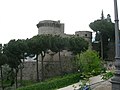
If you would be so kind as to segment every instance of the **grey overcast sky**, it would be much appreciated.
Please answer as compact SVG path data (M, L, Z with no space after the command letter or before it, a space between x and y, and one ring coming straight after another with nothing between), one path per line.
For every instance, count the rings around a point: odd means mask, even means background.
M108 15L106 14L110 14L113 22L114 22L114 4L113 0L0 0L0 43L4 44L5 43L9 42L12 39L23 39L30 38L38 33L38 30L36 26L37 23L42 20L55 20L55 21L59 20L62 22L60 23L65 23L65 33L70 34L74 34L75 31L92 31L89 27L89 23L94 21L95 20L100 18L102 9L103 9L105 18ZM116 0L118 1L119 16L120 14L120 9L119 4L120 6L120 0Z

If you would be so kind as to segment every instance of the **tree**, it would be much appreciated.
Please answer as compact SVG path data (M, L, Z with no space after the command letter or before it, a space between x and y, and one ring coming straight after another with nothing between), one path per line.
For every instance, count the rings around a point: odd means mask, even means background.
M11 85L14 84L14 80L15 78L16 87L17 89L17 75L19 68L19 67L21 63L21 51L19 47L18 43L15 43L18 41L14 40L11 40L7 43L9 44L4 45L4 53L7 57L7 63L11 69L11 72L14 72L15 69L15 76L11 82Z
M72 36L74 37L70 37L69 40L69 50L73 52L75 55L84 51L88 49L88 42L82 38L80 37Z
M39 49L40 45L39 47L39 42L37 36L32 38L28 40L27 39L27 43L29 50L27 53L29 53L31 56L31 54L37 57L35 58L36 60L36 78L37 76L36 80L39 81L39 76L38 63L38 57L40 52Z
M74 37L69 37L68 40L68 48L67 49L71 51L73 54L73 55L77 55L77 53L80 57L80 53L86 51L88 48L89 43L84 39L80 37L72 36ZM74 71L76 71L78 66L77 65L76 63L78 62L75 60L73 61Z
M20 68L20 80L22 86L22 70L24 67L24 60L26 57L26 53L28 50L28 49L27 45L26 40L22 39L18 39L16 42L16 47L19 49L20 53L19 52L21 61Z
M29 50L30 54L34 54L36 56L35 60L36 58L36 65L37 77L37 81L39 81L39 76L38 63L38 57L40 54L41 58L41 70L42 68L41 73L42 71L41 79L43 82L44 78L44 71L43 62L45 55L47 51L50 47L49 40L50 35L39 35L35 36L28 40L28 45L30 52Z
M0 70L1 74L0 72L1 78L1 86L2 90L4 90L3 81L3 73L2 66L6 63L7 59L7 58L3 53L3 49L2 51L3 48L1 43L0 46Z
M108 43L110 42L114 42L115 38L114 26L114 22L113 24L110 20L109 23L107 19L102 19L100 20L95 20L95 21L90 23L89 26L92 30L96 32L96 35L95 40L101 42L101 49L103 52L103 59L106 58L107 58L107 54L106 53L108 50Z
M106 36L106 39L111 39L109 40L114 41L115 37L114 27L114 23L110 22L109 22L105 19L103 20L95 20L95 21L90 23L89 26L90 28L98 34L99 34L99 31L101 35ZM97 37L96 39L98 39Z
M60 68L60 72L62 76L62 64L61 59L60 52L66 48L67 46L67 41L68 43L67 38L64 38L58 35L55 35L50 37L53 37L49 40L51 40L50 44L51 42L50 46L50 50L53 52L57 53L58 52L59 58Z
M39 38L39 46L40 44L39 49L40 53L39 53L41 56L41 70L42 68L41 72L42 70L42 75L40 76L42 76L41 80L44 81L44 66L42 65L44 65L43 61L47 51L49 50L50 46L50 42L49 38L52 36L48 35L40 35Z

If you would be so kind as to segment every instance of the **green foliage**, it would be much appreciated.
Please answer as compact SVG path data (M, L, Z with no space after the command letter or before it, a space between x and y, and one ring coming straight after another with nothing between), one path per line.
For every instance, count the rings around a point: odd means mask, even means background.
M63 77L53 78L55 79L47 80L47 81L36 84L29 86L16 89L18 90L53 90L63 87L70 85L79 81L80 79L80 75L78 72L77 74L67 75Z
M0 67L6 63L7 59L6 55L4 54L3 53L3 47L1 43L0 46Z
M4 46L3 51L2 48L2 44L0 47L0 51L1 49L0 53L1 52L3 52L3 56L2 58L0 57L0 65L4 65L2 64L7 63L11 69L11 74L14 70L16 75L15 74L14 79L12 74L10 75L12 79L13 82L16 76L17 77L17 73L20 67L18 66L20 66L22 62L21 59L25 58L25 53L29 54L27 55L33 54L31 55L36 55L36 62L37 80L39 79L38 68L38 55L41 54L41 58L42 58L41 63L42 71L41 69L42 73L42 76L41 74L42 78L41 79L45 78L44 77L43 64L43 60L48 50L50 50L57 53L58 51L59 53L59 57L60 55L60 51L62 51L64 49L68 49L72 51L73 51L74 54L76 54L86 50L88 47L88 42L83 39L84 38L77 37L65 38L55 35L56 36L48 35L37 35L35 36L30 39L24 40L19 40L21 39L15 40L16 39L11 40L5 45ZM1 57L2 54L0 54ZM17 80L17 78L15 79ZM7 56L4 56L5 55ZM7 62L4 62L5 61ZM62 72L62 69L61 70ZM14 82L13 83L14 85Z
M5 55L7 56L7 64L12 68L18 68L19 64L20 66L21 60L21 51L18 44L16 40L10 40L8 44L5 45L3 50Z
M95 21L90 23L89 25L92 30L96 32L98 32L98 31L104 35L112 40L114 40L114 34L115 36L114 32L115 34L114 29L114 23L110 22L109 22L105 19L103 20L95 20Z
M35 81L27 80L22 80L22 86L27 86L37 83ZM18 83L21 83L21 81L18 81Z
M67 38L62 38L61 36L57 35L53 36L51 36L50 41L49 39L50 43L50 49L52 52L59 53L59 58L60 70L61 76L63 71L62 70L61 59L60 55L60 51L64 50L67 45Z
M28 48L27 49L27 45L25 41L26 40L19 40L21 39L17 40L13 39L14 40L10 40L5 46L4 44L3 53L7 56L7 60L6 64L10 66L8 67L12 69L8 72L7 79L6 81L11 82L11 87L14 83L15 80L16 83L16 88L17 86L17 74L19 69L19 65L22 63L21 59L25 58L25 55L24 55L26 52ZM14 71L15 69L15 73Z
M37 75L36 74L37 78L37 81L39 81L38 65L38 56L40 53L41 57L41 67L42 71L41 69L42 74L41 77L43 78L41 78L43 82L44 78L44 73L43 64L43 60L48 49L50 49L50 39L51 35L37 35L33 37L27 41L27 44L29 48L29 52L27 53L36 55L36 65L37 63L36 67Z
M114 72L109 71L111 72L108 72L104 73L102 78L103 80L107 80L111 78L111 76L112 78L114 74L112 73Z
M3 67L2 67L5 63L6 65L7 59L7 58L5 54L3 54L3 47L1 43L0 45L0 81L2 90L4 89L4 82L3 71Z
M109 22L105 19L101 19L103 20L95 20L95 21L90 23L89 26L92 30L96 32L95 42L96 41L102 42L103 46L102 44L103 48L102 46L103 50L103 59L105 59L109 56L107 56L107 51L109 50L108 45L109 42L114 42L115 40L115 36L114 23L110 22Z
M59 36L61 35L56 35L52 36L52 34L49 39L50 47L49 49L53 52L57 52L56 53L66 49L68 46L69 38L65 37L67 38L63 37Z
M88 50L85 52L81 53L81 54L76 56L76 57L78 64L79 67L81 72L87 75L92 74L93 75L100 74L102 70L102 63L100 58L97 52L96 51Z
M73 52L75 54L81 53L82 52L88 49L88 42L82 38L78 37L73 36L75 37L70 37L69 40L69 50Z

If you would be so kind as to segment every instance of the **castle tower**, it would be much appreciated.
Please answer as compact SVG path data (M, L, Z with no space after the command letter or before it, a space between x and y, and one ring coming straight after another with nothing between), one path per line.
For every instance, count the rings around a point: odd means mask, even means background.
M92 32L88 31L77 31L76 30L75 35L83 38L87 41L89 42L89 49L92 49Z
M62 23L60 23L59 19L58 21L46 20L42 20L44 21L40 21L37 25L38 29L38 33L39 35L44 34L49 34L56 35L60 35L64 34L64 24Z
M83 38L87 41L90 42L92 42L92 32L88 31L77 31L76 30L75 35Z

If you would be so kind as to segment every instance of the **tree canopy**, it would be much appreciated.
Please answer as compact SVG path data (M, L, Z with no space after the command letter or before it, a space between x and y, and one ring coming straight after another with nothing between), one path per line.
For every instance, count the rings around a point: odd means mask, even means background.
M14 39L10 40L7 44L4 45L3 50L1 45L0 47L1 53L3 52L7 57L7 62L5 62L6 63L7 63L12 70L13 71L15 71L16 76L12 79L16 79L17 81L17 73L20 68L22 61L23 63L22 59L24 59L26 54L29 56L30 55L32 55L36 57L35 59L36 61L36 70L37 74L36 72L37 81L39 81L39 73L38 60L40 57L41 65L41 80L44 80L44 68L43 61L45 56L48 52L50 49L52 52L59 53L60 68L61 66L60 52L63 50L67 50L65 49L69 50L75 54L80 53L83 51L85 51L88 47L88 42L82 38L74 36L72 37L62 37L58 35L53 35L55 36L49 35L36 35L29 39L23 40L25 39L20 39L16 40ZM4 63L4 62L2 64L2 60L0 56L0 66L1 65L5 64ZM62 67L61 70L62 72ZM3 54L0 54L1 55ZM16 85L17 87L17 84Z
M97 33L97 35L101 34L102 35L107 38L106 39L109 39L111 40L114 41L114 38L115 38L115 32L114 32L114 23L111 22L109 22L105 19L104 20L99 20L99 19L94 21L94 22L91 22L89 25L91 29ZM98 36L95 36L98 37ZM96 38L96 39L98 39Z
M98 19L93 22L90 23L89 26L95 33L96 31L95 41L98 41L99 42L100 50L99 48L101 55L102 59L107 59L108 58L107 53L107 52L109 49L108 45L110 41L111 42L114 42L115 40L115 35L114 24L111 20L110 16L108 13L109 18L105 19L105 18Z
M81 53L82 52L88 49L88 45L89 45L87 41L84 39L80 37L77 37L73 36L75 37L70 37L69 40L69 50L73 52L75 54Z

